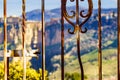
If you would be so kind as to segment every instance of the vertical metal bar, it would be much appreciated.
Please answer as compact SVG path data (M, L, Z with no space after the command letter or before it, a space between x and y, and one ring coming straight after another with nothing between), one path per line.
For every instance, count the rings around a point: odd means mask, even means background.
M78 59L80 67L81 73L81 80L84 80L84 72L82 62L80 56L81 58L80 51L80 34L78 30L77 32L77 47ZM79 30L79 26L77 26L78 28Z
M80 1L76 0L76 24L79 25L79 2ZM78 26L78 28L79 28L79 27ZM79 30L78 31L79 33Z
M23 61L23 80L26 80L26 59L25 46L25 34L26 22L25 24L26 20L26 12L25 14L26 10L25 12L25 6L26 0L22 0L22 47Z
M7 57L7 77L8 75L7 80L9 80L9 57Z
M4 9L4 80L7 80L7 10L6 12L7 8L6 10L7 7L6 2L8 1L4 0L4 7L3 5Z
M63 8L64 0L61 0L61 80L64 80L64 16L63 13L64 15Z
M45 22L44 19L45 21L44 16L44 10L45 12L44 8L44 4L45 4L44 0L42 0L41 4L42 3L41 5L42 9L41 8L42 12L42 80L45 80Z
M120 0L117 0L118 5L117 3L118 15L117 13L118 17L118 80L120 80Z
M102 41L101 28L101 0L98 0L98 59L99 73L99 80L102 80Z
M77 34L77 38L76 36L77 42L77 47L78 59L81 71L81 80L84 80L84 72L81 59L80 50L80 35L79 30L80 32L79 21L79 0L76 0L76 22L77 26L76 24Z

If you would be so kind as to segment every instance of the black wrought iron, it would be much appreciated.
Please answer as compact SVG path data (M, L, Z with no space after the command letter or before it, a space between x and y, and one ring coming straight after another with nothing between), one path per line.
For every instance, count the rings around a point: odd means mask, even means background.
M77 36L76 38L77 40L77 49L78 59L81 71L81 80L84 80L84 72L82 63L81 59L80 55L81 57L80 52L80 33L79 32L83 33L87 32L87 28L86 27L83 31L82 28L82 26L87 22L90 17L92 13L93 5L92 0L88 0L89 10L88 8L88 13L86 14L84 14L85 10L82 10L79 12L79 0L70 0L72 2L76 1L76 11L73 10L71 11L72 15L69 15L67 11L66 4L67 6L67 2L68 0L62 0L62 8L61 6L62 10L61 15L62 13L61 17L62 15L62 20L64 20L64 19L70 24L73 26L73 32L71 28L69 29L68 30L69 33L71 34L75 34L76 32ZM62 62L61 60L62 64L62 75L61 73L62 77L62 80L64 80L64 67L63 69L64 65L64 62L63 64L64 60L63 58L64 58L63 54L64 56L64 46L63 48L64 44L64 34L63 36L64 32L63 33L64 29L64 24L63 26L64 22L65 21L60 22L62 23L62 31L61 36L62 34L61 38L62 37L61 39L62 43L62 55L61 56L62 60L61 58ZM73 19L71 18L76 18L76 23L75 23L69 19ZM84 21L82 22L80 22L80 18L84 18ZM84 1L85 0L80 0L80 1Z

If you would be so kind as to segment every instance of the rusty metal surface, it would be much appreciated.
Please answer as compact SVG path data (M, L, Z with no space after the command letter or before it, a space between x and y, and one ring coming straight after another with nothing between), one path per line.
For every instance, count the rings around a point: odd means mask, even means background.
M4 16L4 80L7 80L8 78L8 76L7 73L8 75L7 70L8 72L7 65L7 2L6 4L7 0L4 0L4 4L3 9L4 7L4 14L3 12Z
M45 22L44 15L45 9L44 11L45 8L44 3L45 5L45 1L44 0L40 0L43 2L41 2L41 6L42 10L41 8L42 12L42 15L41 13L42 17L42 80L45 80Z
M23 80L26 80L26 60L25 47L25 33L26 23L25 25L26 21L26 0L22 0L22 47L23 61Z
M80 55L80 32L83 33L87 32L87 28L86 27L83 31L82 27L88 20L90 17L92 13L93 7L93 5L92 0L88 0L89 10L88 8L88 13L87 14L83 14L83 12L86 10L82 10L79 12L79 0L71 0L69 1L74 2L76 1L76 10L75 11L73 10L71 11L72 15L70 15L68 14L66 6L67 6L67 1L69 0L62 0L61 4L62 2L62 8L61 6L62 10L61 8L62 12L61 11L62 16L61 14L62 19L61 20L65 19L68 23L72 25L73 29L73 32L71 28L69 29L68 30L69 33L72 34L76 34L77 49L78 60L80 68L81 78L81 80L84 80L84 71ZM64 26L65 28L64 23L65 22L61 21L62 29L61 36L62 34L61 38L62 44L61 48L62 46L61 56L62 60L61 58L62 66L62 70L61 68L62 72L61 74L62 76L62 80L64 80L64 67L63 69L64 65L64 58L63 60L64 56L64 46L63 48L64 44L64 31L63 33L64 29ZM74 18L76 19L75 23L70 20L71 19ZM85 19L83 20L85 21L80 22L80 17ZM85 0L80 0L80 1L84 1Z
M64 19L63 14L64 16L63 12L62 8L63 10L63 4L64 0L61 0L61 80L64 80Z
M102 41L101 28L101 0L98 0L98 60L99 74L99 80L102 80Z
M61 0L61 80L64 80L64 26L64 21L66 20L68 23L72 25L73 29L71 28L68 29L68 33L77 35L76 36L77 50L77 54L80 70L81 76L81 80L84 80L84 70L81 58L80 49L80 33L85 33L87 32L87 28L82 29L82 27L88 20L91 16L93 8L93 4L92 0L88 0L88 13L86 14L82 14L86 11L84 10L80 10L79 7L79 2L85 0L70 0L70 2L76 2L76 8L75 12L73 9L71 12L72 15L69 15L69 14L66 7L67 5L67 1L69 0ZM98 0L98 60L99 80L102 80L102 38L101 31L102 33L101 24L101 0ZM7 0L4 0L4 32L4 75L4 80L8 80L9 70L9 63L6 54L7 56L7 19L6 21L7 17L6 4ZM22 44L23 50L22 48L23 60L23 80L26 80L26 63L25 46L25 33L26 23L25 25L26 19L25 6L26 0L22 0L22 37ZM44 20L45 6L44 8L45 1L43 0L41 0L41 4L42 10L41 8L42 14L42 32L42 80L45 80L45 18ZM120 1L118 0L117 4L118 6L118 38L118 70L118 80L120 80ZM81 23L80 18L84 18L84 22L83 20ZM75 22L72 21L73 18L75 18Z

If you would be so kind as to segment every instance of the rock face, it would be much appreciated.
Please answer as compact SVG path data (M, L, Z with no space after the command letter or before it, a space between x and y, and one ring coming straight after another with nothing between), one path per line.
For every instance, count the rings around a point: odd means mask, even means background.
M33 45L38 43L38 32L42 30L41 29L40 26L41 28L41 23L39 22L30 21L26 21L25 36L25 40L26 48L29 48L27 49L32 48L33 48L32 43ZM10 46L14 45L14 48L18 50L21 50L22 49L21 45L22 47L22 26L19 22L18 25L13 26L15 25L8 25L12 28L9 28L8 33L8 42L13 45Z
M47 22L46 23L45 31L46 31L45 37L46 37L45 41L46 47L46 69L53 72L55 63L60 64L60 62L52 62L51 60L56 56L60 56L61 52L61 32L60 15L60 9L54 9L47 13L47 12L45 13L49 16L46 16L46 19L48 19L54 17L55 17L55 19L51 19L51 21ZM91 18L83 27L87 27L88 31L86 34L82 34L81 37L81 54L84 55L96 49L97 49L97 43L96 45L98 38L97 32L98 28L98 25L97 16L93 14L93 15ZM104 45L102 47L103 49L108 48L114 47L114 48L118 47L116 45L117 41L116 36L117 32L117 24L116 17L109 18L105 16L103 16L102 19L102 31L103 29L102 35L103 39L102 41ZM26 43L26 47L27 49L36 48L37 45L41 51L41 39L42 41L41 34L41 23L28 21L26 24L27 24L26 29L26 37L25 41ZM11 49L22 49L22 45L21 47L22 41L22 28L21 23L13 25L8 25L8 48ZM68 29L73 27L65 22L65 32L64 30L65 36L65 54L69 54L71 57L72 55L76 56L76 37L77 36L68 34ZM33 11L29 13L28 11L27 15L27 19L36 20L40 20L40 12L39 10L37 11ZM38 69L40 66L41 68L41 53L37 61L34 57L31 61L32 63L32 67L35 67L33 68ZM3 43L3 27L0 27L0 43ZM3 45L2 46L1 44L0 49L3 49ZM94 10L94 14L95 13L97 10ZM110 40L111 40L111 42L107 42ZM39 43L36 45L37 41ZM112 10L115 11L116 9ZM107 14L106 12L104 13ZM2 22L1 24L3 25ZM108 10L104 10L106 11ZM54 16L53 15L54 12ZM52 17L51 16L52 13ZM36 64L37 62L37 66Z
M7 28L7 39L8 45L7 43L8 49L9 50L7 51L13 50L10 52L10 55L9 52L8 53L9 57L13 52L14 50L18 50L18 51L22 50L22 25L19 17L10 17L9 19L8 17ZM40 42L38 38L39 34L40 31L41 33L41 23L37 21L26 21L25 36L25 42L26 50L27 52L25 53L31 53L32 51L35 52L31 49L33 49L37 51L39 48L38 43ZM4 33L3 28L3 23L0 23L1 24L0 29L0 38L1 36L0 43L0 49L3 50L4 48L3 43L4 39L3 41L4 37L3 38ZM1 50L0 55L1 56L3 56L2 52L3 53ZM17 54L18 53L14 52L15 53L14 56L17 55ZM15 22L13 21L18 20Z

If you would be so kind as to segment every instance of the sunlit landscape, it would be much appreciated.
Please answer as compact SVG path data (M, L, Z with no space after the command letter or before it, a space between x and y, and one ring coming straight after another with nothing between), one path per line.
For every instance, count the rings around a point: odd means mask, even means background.
M26 15L25 42L25 51L24 51L26 55L26 79L29 80L42 80L42 22L41 18L42 18L41 14L42 14L40 6L39 7L40 2L38 3L35 2L34 5L37 4L36 6L32 8L30 7L31 3L27 2L26 1L27 6L26 11ZM45 80L61 80L61 12L60 3L59 6L49 8L45 5L46 6L45 13L45 66ZM117 80L117 28L117 19L118 15L117 14L117 10L116 6L112 6L117 3L114 2L111 6L112 7L106 6L108 7L104 6L102 8L101 18L102 26L102 70L103 70L102 74L103 80ZM93 1L93 2L95 6L94 7L93 12L89 20L83 25L83 30L85 26L88 29L86 33L80 33L80 49L82 62L84 70L84 76L85 80L98 80L99 75L98 72L98 19L98 10L96 6L95 1ZM23 80L23 63L22 44L23 40L22 39L22 18L21 13L16 14L18 13L17 12L23 12L19 9L15 12L11 13L9 8L8 8L7 25L7 56L9 59L9 67L8 65L9 71L8 70L9 76L9 80ZM64 26L65 26L64 31L65 36L64 37L65 42L64 47L65 48L64 52L65 52L64 56L65 80L80 80L81 75L80 70L80 68L77 55L77 51L76 34L72 35L68 33L68 29L72 27L67 21L65 21ZM4 80L4 28L4 19L2 13L4 12L2 11L0 18L0 80ZM71 14L71 12L69 12L76 9L75 5L69 5L68 3L67 7L68 13ZM84 10L87 12L88 9L82 5L78 7L81 9L79 10ZM8 0L8 7L11 6L14 3L14 1L10 3ZM53 3L50 3L50 5L46 0L45 4L49 4L48 7L49 6ZM80 21L83 21L85 19L80 18ZM16 7L20 8L21 3L18 3L20 7ZM105 4L104 0L102 4ZM14 10L12 9L11 9L12 12ZM74 18L72 21L74 22Z

